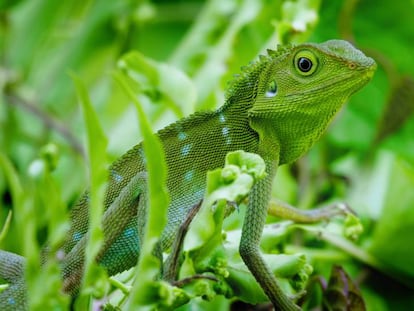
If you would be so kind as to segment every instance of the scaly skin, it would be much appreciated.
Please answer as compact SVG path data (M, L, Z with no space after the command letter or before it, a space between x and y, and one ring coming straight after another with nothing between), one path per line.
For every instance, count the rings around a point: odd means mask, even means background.
M165 150L168 173L167 186L172 200L168 210L168 222L160 239L160 246L163 251L170 247L180 225L184 220L188 210L202 199L205 188L206 171L224 166L225 155L230 151L241 150L257 153L266 161L268 176L256 184L251 192L240 243L240 255L277 310L297 310L301 309L284 294L262 257L258 247L266 217L271 191L273 177L279 165L294 161L308 150L320 137L330 122L349 97L365 85L372 77L376 66L374 61L344 41L334 40L320 44L305 44L280 48L276 51L272 51L244 69L240 76L235 78L227 92L225 104L215 112L196 113L169 126L158 132ZM106 240L97 260L112 275L128 269L136 264L139 255L141 232L145 224L146 192L145 186L146 180L145 161L140 143L111 165L109 183L106 195L103 224ZM86 194L73 209L72 226L62 249L67 254L62 266L65 291L74 294L78 291L83 269L84 240L88 229L88 200ZM0 275L13 284L20 284L20 289L12 286L0 295L0 306L4 309L14 309L18 306L24 308L25 304L21 279L16 279L14 265L0 267ZM12 262L17 258L19 268L24 266L23 259L0 250L0 262Z

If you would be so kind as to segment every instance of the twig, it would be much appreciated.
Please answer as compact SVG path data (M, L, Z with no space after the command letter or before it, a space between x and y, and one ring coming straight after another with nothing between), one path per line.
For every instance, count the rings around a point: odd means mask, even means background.
M54 130L62 136L68 143L74 151L78 153L84 158L86 158L86 154L82 145L72 133L68 129L62 122L52 117L40 109L35 105L31 103L19 96L15 94L5 94L7 101L11 104L21 108L27 111L42 121L45 125L45 126Z

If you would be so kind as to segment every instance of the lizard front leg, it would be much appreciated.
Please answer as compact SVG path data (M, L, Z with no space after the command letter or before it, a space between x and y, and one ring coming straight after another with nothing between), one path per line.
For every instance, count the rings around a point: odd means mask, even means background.
M279 310L288 311L296 311L300 309L282 290L276 278L267 265L260 253L259 245L267 214L269 201L271 196L271 191L272 181L276 164L267 163L267 168L268 176L257 183L253 188L249 196L249 201L242 229L241 239L239 249L240 254L243 260L275 307Z

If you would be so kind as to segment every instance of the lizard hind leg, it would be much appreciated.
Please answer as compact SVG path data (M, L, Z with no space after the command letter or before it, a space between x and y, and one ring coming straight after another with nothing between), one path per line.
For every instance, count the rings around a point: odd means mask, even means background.
M113 275L129 269L137 264L138 260L145 227L147 211L147 193L146 189L147 181L147 174L143 172L132 178L126 187L121 193L119 198L113 202L104 215L103 220L103 227L105 239L104 245L97 257L97 261L107 269L109 275Z
M143 172L134 176L104 213L102 219L102 224L104 239L103 245L97 255L96 261L104 266L110 276L126 270L130 268L136 264L139 253L139 241L142 240L139 223L139 217L145 215L146 197L145 193L146 181L146 174ZM75 296L79 288L84 270L84 262L85 248L87 244L88 234L83 236L71 251L65 257L62 268L64 283L64 291Z

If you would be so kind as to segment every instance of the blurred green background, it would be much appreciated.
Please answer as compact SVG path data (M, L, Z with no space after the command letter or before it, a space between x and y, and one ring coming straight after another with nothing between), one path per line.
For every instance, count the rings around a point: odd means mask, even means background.
M365 228L364 234L353 244L360 253L319 241L305 247L342 252L341 262L360 285L369 310L414 310L414 251L412 247L414 232L414 25L414 1L360 0L329 1L307 0L288 1L266 0L104 1L2 0L0 7L0 153L12 163L26 196L35 198L35 241L41 245L49 239L47 227L49 209L58 204L64 212L70 208L88 184L88 171L84 143L86 131L73 82L69 74L74 73L85 83L101 124L109 140L108 157L111 162L141 140L135 112L128 98L113 79L113 72L119 69L119 60L126 52L137 51L143 56L138 71L136 92L155 130L196 110L215 108L223 104L225 84L247 63L279 43L319 42L335 38L347 39L378 61L379 68L371 84L354 96L320 142L299 162L281 169L275 194L297 206L308 208L333 200L346 201L360 216ZM0 169L0 228L14 204L10 183ZM1 247L21 254L23 246L17 242L26 225L12 220L7 234L0 239ZM315 273L328 278L331 265L338 262L330 258L313 262ZM45 170L51 170L50 186L38 180Z

